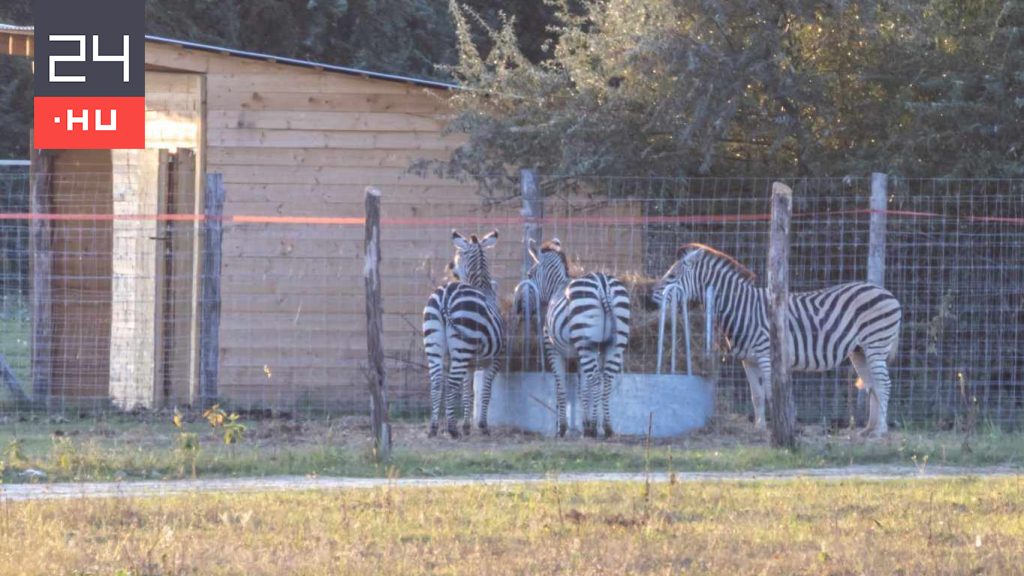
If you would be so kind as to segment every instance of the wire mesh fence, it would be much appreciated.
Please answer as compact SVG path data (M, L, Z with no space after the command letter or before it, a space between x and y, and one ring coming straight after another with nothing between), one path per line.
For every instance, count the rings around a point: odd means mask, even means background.
M34 410L104 412L196 408L215 400L241 411L296 415L363 413L367 410L362 214L355 199L326 214L321 204L277 206L274 210L233 200L228 183L222 216L205 212L202 195L184 184L196 181L193 173L165 171L152 191L140 182L119 187L108 171L81 169L48 174L53 201L44 214L29 210L33 181L23 170L0 173L0 311L3 384L0 388L0 415L17 415ZM452 259L451 228L474 234L496 229L502 234L490 261L501 305L512 327L506 372L540 370L536 344L525 341L522 321L517 324L512 292L524 274L523 226L541 226L543 238L559 237L575 272L599 270L617 275L631 290L634 321L625 371L642 374L658 372L658 310L649 303L651 284L672 264L677 246L698 241L729 253L763 278L767 249L770 178L692 179L543 177L544 217L525 218L515 184L486 199L473 195L413 206L390 205L383 189L382 244L383 341L392 414L421 416L428 411L428 386L420 332L422 308L430 291L445 279L445 265ZM1024 420L1024 205L1020 180L888 180L885 285L903 302L904 318L899 355L893 365L892 423L946 429L970 413L1002 427L1020 427ZM794 180L791 290L805 290L866 278L871 217L869 178ZM863 410L851 367L794 377L798 417L804 421L844 427ZM718 413L751 413L749 392L740 364L728 358L720 351L710 356L694 353L692 370L715 379ZM703 316L691 315L694 351L703 349ZM214 388L204 391L204 363L213 357L216 368ZM223 233L220 242L211 242L215 227Z

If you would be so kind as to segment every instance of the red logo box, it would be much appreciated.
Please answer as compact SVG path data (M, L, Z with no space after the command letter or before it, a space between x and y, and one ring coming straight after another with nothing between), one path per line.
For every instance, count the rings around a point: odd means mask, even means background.
M34 102L34 146L38 149L137 149L145 147L145 97L35 97Z

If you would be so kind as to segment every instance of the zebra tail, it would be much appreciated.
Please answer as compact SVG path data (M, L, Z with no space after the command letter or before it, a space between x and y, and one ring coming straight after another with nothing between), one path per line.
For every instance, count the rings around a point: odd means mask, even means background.
M889 352L887 356L887 362L890 366L894 362L897 356L899 347L900 337L900 333L898 329Z
M601 304L603 309L604 325L604 332L605 342L615 342L617 327L617 319L614 313L612 302L611 290L604 290L601 299Z

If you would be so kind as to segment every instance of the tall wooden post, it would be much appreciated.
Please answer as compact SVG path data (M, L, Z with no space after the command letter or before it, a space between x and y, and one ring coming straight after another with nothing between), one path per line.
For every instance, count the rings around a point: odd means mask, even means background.
M774 446L784 448L795 448L795 407L790 376L792 354L788 329L789 263L790 226L792 207L792 189L777 181L772 188L772 213L767 275L768 279L767 297L771 354L771 383L773 400L771 404L771 439Z
M200 370L199 377L199 402L202 408L207 408L216 403L218 396L219 342L219 331L221 307L221 273L223 226L223 208L225 197L222 173L207 174L204 198L204 229L201 259L201 269L199 337Z
M32 331L30 344L32 392L33 400L44 405L50 395L53 365L52 341L53 337L51 280L52 276L52 242L50 221L41 218L29 220L29 243L31 278L31 317ZM31 147L29 208L30 214L47 215L52 213L52 155L38 149Z
M379 266L381 258L380 239L380 212L381 192L375 188L367 187L365 191L365 252L364 277L366 300L367 332L367 343L369 364L368 379L370 398L371 425L374 437L375 455L378 461L389 460L391 449L391 432L388 417L388 407L385 391L385 376L382 338L383 314Z
M534 263L528 252L532 242L539 248L543 235L543 230L540 221L544 215L544 205L543 198L538 185L535 171L531 169L520 169L520 187L522 199L522 209L521 213L524 218L523 245L522 278L526 278L528 272Z
M888 198L887 187L887 176L883 173L873 173L871 184L869 241L868 262L868 281L878 286L884 286L887 219L886 214Z
M885 276L886 239L888 197L886 173L872 173L871 181L869 239L867 270L867 281L884 288ZM855 401L851 396L850 403L851 427L862 425L867 420L868 402L868 394L863 387L856 388L851 386L850 393L855 395Z

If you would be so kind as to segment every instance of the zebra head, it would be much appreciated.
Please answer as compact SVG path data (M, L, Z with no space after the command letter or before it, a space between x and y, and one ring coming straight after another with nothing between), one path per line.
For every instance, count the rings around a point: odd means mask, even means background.
M569 271L566 257L561 250L561 244L559 238L554 238L542 244L538 253L531 247L529 252L535 263L528 272L528 278L536 283L540 289L540 297L541 307L545 306L558 291L564 289L569 280Z
M704 289L709 285L716 286L717 290L722 285L752 284L756 279L756 275L732 257L709 246L691 242L681 247L677 253L677 261L654 286L651 298L655 303L660 305L667 287L674 285L679 287L683 301L692 301L701 302L704 297Z
M486 293L494 293L494 286L489 271L485 250L495 247L499 233L495 230L478 239L476 235L471 235L468 239L453 229L452 234L452 240L456 250L454 258L450 264L450 271L454 278L472 285Z
M704 250L696 245L686 245L677 253L678 259L654 286L652 291L651 297L655 304L660 305L664 296L666 288L676 285L680 289L682 302L701 299L702 291L698 283L698 263L704 255Z

